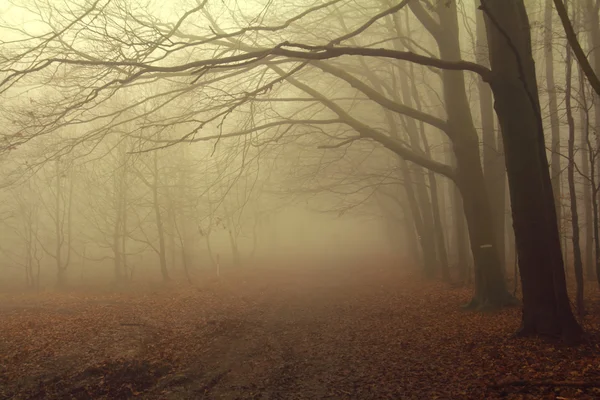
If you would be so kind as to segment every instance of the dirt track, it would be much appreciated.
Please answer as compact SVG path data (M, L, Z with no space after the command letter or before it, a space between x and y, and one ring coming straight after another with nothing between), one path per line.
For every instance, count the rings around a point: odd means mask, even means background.
M0 398L29 399L37 398L248 399L435 399L532 398L559 393L553 387L491 387L498 382L527 379L570 379L575 371L589 381L600 376L597 363L587 367L597 357L597 346L591 345L574 350L538 341L517 341L508 337L518 324L518 310L512 309L493 314L462 313L458 306L469 299L470 289L451 289L439 283L428 283L389 268L313 267L282 272L264 271L222 277L222 281L193 288L165 289L148 294L66 295L50 294L39 297L3 299L0 322L5 329L0 334ZM567 388L578 398L595 398L589 389Z

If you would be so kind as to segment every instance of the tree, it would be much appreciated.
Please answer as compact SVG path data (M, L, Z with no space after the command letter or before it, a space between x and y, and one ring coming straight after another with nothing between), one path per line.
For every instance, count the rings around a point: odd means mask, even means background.
M1 84L6 90L26 77L56 69L91 69L105 73L102 84L93 84L84 92L90 94L70 104L67 114L116 88L162 76L170 79L194 76L194 84L203 79L203 90L209 90L207 84L215 72L223 71L230 78L237 75L252 76L249 71L256 68L261 70L259 82L241 90L241 82L220 80L221 90L232 90L226 102L199 110L187 122L197 126L177 140L166 143L163 147L185 142L214 141L243 136L280 125L289 124L289 120L276 123L268 122L248 128L222 132L225 119L234 111L248 105L251 100L285 82L309 94L336 115L335 120L352 128L360 139L374 140L405 159L453 179L461 189L476 269L477 288L474 304L501 304L509 299L499 266L493 228L480 221L491 221L491 216L479 154L479 141L474 129L464 88L464 71L474 72L490 85L495 97L495 107L502 131L518 255L523 286L523 334L560 334L570 339L578 336L581 330L571 311L567 295L557 221L544 143L543 126L532 53L528 17L522 0L485 0L482 4L485 14L491 69L476 63L461 60L460 48L456 39L457 20L454 2L436 9L440 23L422 12L421 19L436 32L441 58L388 48L341 46L342 42L362 33L386 16L396 13L407 4L418 14L418 3L403 1L371 18L356 29L322 45L297 43L273 34L278 28L245 27L237 32L194 35L179 31L188 16L203 9L203 4L187 13L174 25L161 26L148 19L137 18L136 22L156 33L157 42L148 45L148 50L130 60L121 56L120 49L107 49L107 54L99 57L66 45L72 58L59 54L46 54L44 45L16 58L18 62L5 69L8 75ZM445 130L452 142L457 164L456 169L413 152L401 142L348 114L346 110L301 81L295 75L309 64L345 56L355 56L411 62L441 70L448 121L433 119L402 107L402 112ZM170 48L153 61L152 53L159 46L171 46L166 40L173 37L185 39L191 43L209 43L226 53L216 58L198 50L198 57L186 53L186 61L174 57L165 63L163 58L171 54ZM244 45L240 37L247 31L269 31L269 39ZM283 28L308 15L326 8L331 4L320 4L283 24ZM197 131L212 123L217 134L194 138ZM38 56L40 52L44 55L29 67L19 68L23 59ZM48 128L44 132L51 132L58 123L52 115L44 115ZM380 97L380 105L392 110L400 107ZM215 111L203 121L199 115L208 110ZM17 146L28 138L11 141L9 146ZM287 70L280 67L289 62L293 66ZM212 30L219 26L210 19ZM250 105L244 110L252 115ZM189 90L189 86L172 90Z
M482 8L485 14L490 52L490 61L493 77L489 82L495 96L495 108L502 128L508 178L510 188L513 219L523 292L523 315L520 335L534 334L560 335L568 340L576 340L581 332L581 328L573 316L566 288L562 255L555 207L545 148L543 129L534 64L532 56L528 17L522 0L482 0Z
M42 240L38 237L39 243L44 252L55 260L56 270L56 286L63 289L67 283L67 271L70 265L72 251L73 229L72 225L73 205L74 173L72 167L72 160L58 157L53 163L53 168L47 182L53 189L50 194L52 203L42 202L47 211L47 215L51 219L54 237L54 252L44 245Z
M583 293L584 289L583 270L579 237L579 224L577 204L577 198L575 186L575 124L573 115L571 102L572 70L572 61L570 48L567 48L566 65L566 86L565 101L569 132L568 139L568 177L572 231L573 261L577 287L576 302L577 311L581 318L584 314L584 302Z
M493 215L494 226L496 231L496 243L501 265L504 271L506 267L505 224L505 192L506 170L504 159L501 134L496 132L494 121L493 98L491 90L488 84L479 78L478 83L481 123L483 155L483 165L486 184ZM489 66L489 53L483 14L476 9L476 59L479 64Z

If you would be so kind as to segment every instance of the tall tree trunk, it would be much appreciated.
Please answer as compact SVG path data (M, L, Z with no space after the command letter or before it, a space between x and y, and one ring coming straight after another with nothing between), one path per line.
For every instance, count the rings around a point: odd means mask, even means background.
M125 204L122 200L122 188L123 190L122 173L120 169L124 167L122 165L113 172L113 182L115 213L115 221L113 229L113 240L112 247L114 259L113 258L114 266L115 283L120 283L123 279L122 253L121 246L122 225L123 223L122 218L123 212L122 208Z
M440 247L436 245L438 237L436 237L435 208L437 199L430 197L425 180L425 174L427 173L423 167L415 166L413 169L413 173L416 191L423 224L423 234L422 239L424 243L428 243L428 251L432 252L431 259L432 265L426 265L426 275L432 278L440 265L441 260L437 251ZM425 154L421 146L418 128L416 122L413 118L402 118L409 140L410 146L413 151L418 154ZM399 78L403 103L409 107L413 107L413 97L414 95L408 82L408 77L406 73L402 71ZM393 135L397 135L396 131Z
M600 19L599 14L600 4L600 0L586 0L586 14L588 18L586 26L589 36L591 64L596 75L600 75ZM596 279L600 285L600 227L598 221L598 194L597 189L594 193L594 211L595 215L594 220L595 221L594 234L596 238L596 257L595 261ZM594 92L594 132L600 132L600 94ZM596 165L592 165L595 170L595 176L600 178L600 158L594 157L596 160ZM596 152L600 152L600 141L597 140L597 145Z
M167 281L170 279L167 266L166 248L164 227L162 215L160 208L159 187L159 178L158 157L157 152L154 152L153 157L153 180L151 188L153 199L153 206L155 215L157 232L159 243L159 254L160 269L163 281Z
M438 189L438 183L434 172L428 169L428 179L430 188L433 222L435 230L435 239L437 246L437 252L442 278L446 282L450 280L449 270L444 231L440 210L440 195ZM422 106L420 97L415 82L414 66L410 64L411 92L417 110L422 111ZM431 159L432 156L425 130L424 124L421 120L419 126L419 131L424 150L427 157Z
M483 159L483 169L492 212L493 225L496 231L495 236L499 259L504 274L506 268L505 221L505 168L503 155L499 148L501 144L501 136L495 134L494 123L493 96L489 85L480 78L478 82L478 88L480 100L480 109L482 129ZM476 28L477 40L476 59L479 64L489 66L489 55L485 26L482 13L477 12L476 19Z
M435 267L436 262L435 253L432 249L434 242L429 240L424 240L425 235L424 230L425 230L418 201L416 197L411 173L407 162L403 159L399 158L400 167L403 178L406 195L410 208L418 238L419 244L423 258L423 266L425 274L428 276Z
M506 257L507 252L506 245L506 230L512 230L512 226L506 224L507 205L507 189L506 168L504 154L504 149L502 135L500 127L498 126L496 137L496 157L494 161L494 184L490 194L494 199L492 203L494 207L497 207L497 218L502 221L499 222L500 228L497 227L497 231L502 235L502 240L498 241L499 250L504 264L502 265L503 271L506 271L507 266Z
M450 281L450 278L447 253L445 245L444 228L441 217L439 200L438 187L436 177L433 171L428 170L428 177L432 202L433 220L434 220L437 249L437 253L439 256L439 260L442 278L446 282ZM426 150L426 154L431 158L431 153L423 127L421 125L421 134L424 146Z
M507 289L500 262L491 209L481 163L478 135L473 122L465 86L464 72L445 70L441 72L444 91L444 100L447 112L449 130L457 163L457 184L461 191L475 268L475 292L471 301L467 306L471 308L481 308L496 307L514 303L514 299ZM462 59L458 37L458 16L455 2L445 3L439 2L436 8L440 21L433 34L438 44L441 58L450 61L457 61Z
M600 234L599 225L600 227L598 204L598 188L596 171L595 166L598 154L598 139L594 145L590 138L590 122L586 92L585 76L581 68L579 70L579 90L581 94L582 109L582 117L584 120L582 124L582 141L585 142L585 147L587 158L587 164L589 167L588 173L586 177L590 193L590 203L592 222L592 229L591 238L593 239L594 253L594 262L587 268L592 270L591 274L596 275L596 279L600 279ZM586 223L589 224L589 218Z
M560 176L561 172L560 159L560 131L557 101L557 96L554 75L554 56L553 47L554 43L553 36L553 0L545 0L544 25L544 56L546 71L546 81L548 96L548 109L550 117L551 139L551 178L559 232L562 232L561 226L562 220L561 195L561 181Z
M452 192L453 212L453 216L455 235L455 244L457 251L457 265L460 281L467 284L471 283L470 264L470 260L468 256L468 244L466 224L466 220L464 214L464 207L462 197L458 186L453 183L451 185ZM453 160L454 165L455 163L455 157L450 156Z
M572 234L573 258L575 275L577 288L576 299L576 305L579 316L584 316L584 301L583 297L584 291L583 268L582 264L579 237L579 225L577 205L577 196L575 186L575 124L571 107L572 64L571 49L567 46L565 101L569 132L568 141L568 183L569 187Z
M426 276L432 276L437 264L437 260L435 248L435 241L432 235L432 226L428 228L424 220L423 215L427 212L423 210L422 198L427 194L422 193L417 201L417 194L415 188L416 184L416 180L411 177L416 173L411 171L407 162L403 158L399 157L399 161L403 184L416 231L423 262L423 271ZM396 138L399 137L398 128L393 115L389 112L385 112L386 118L391 135Z
M55 242L56 240L55 249L56 254L55 258L57 270L57 285L59 288L65 286L65 274L63 269L62 256L62 248L64 241L64 232L62 229L61 219L63 218L61 211L62 186L61 182L62 174L60 167L60 157L55 162L55 170L56 182L55 189L56 193L55 210Z
M519 333L523 335L533 334L560 335L567 340L578 340L582 331L572 312L566 286L563 261L553 194L545 145L543 127L531 43L529 22L523 0L482 0L490 51L490 64L493 72L490 83L495 96L495 106L503 134L505 157L510 188L511 200L523 295L523 310L522 323Z
M584 222L585 236L585 260L584 264L587 280L593 280L595 275L594 258L594 215L592 211L592 189L591 174L594 168L590 168L590 156L594 157L589 146L589 113L586 106L587 103L585 91L585 78L580 68L579 71L579 90L583 106L579 108L580 110L580 136L579 149L581 153L581 170L584 178L583 183Z

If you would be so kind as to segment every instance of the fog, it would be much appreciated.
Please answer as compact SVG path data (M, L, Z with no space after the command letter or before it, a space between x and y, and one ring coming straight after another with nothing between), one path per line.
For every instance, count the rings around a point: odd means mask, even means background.
M114 3L85 15L86 6L33 2L21 4L4 3L5 52L17 56L15 67L34 62L33 53L41 51L58 58L85 53L109 60L118 54L146 54L159 69L128 84L112 87L111 79L127 71L102 72L100 82L86 66L59 66L53 71L5 81L3 120L9 128L3 159L2 226L3 286L51 287L105 282L140 279L189 275L196 270L212 270L262 263L276 263L283 257L343 259L401 253L402 237L390 238L389 211L382 209L381 188L398 180L388 171L396 156L369 143L337 144L350 134L300 84L285 85L275 76L288 73L276 66L263 71L263 79L250 68L248 78L240 79L240 66L222 74L209 70L190 81L183 73L167 72L161 77L160 68L195 57L206 58L208 48L171 44L141 45L110 47L100 31L85 25L84 20L106 30L107 39L135 33L152 36L179 20L181 32L175 36L197 41L209 31L181 15L179 7L164 7L158 3ZM198 6L199 16L223 31L239 29L239 15L251 20L267 12L276 20L285 16L285 9L274 13L268 4L242 3ZM375 127L382 111L368 102L357 102L352 89L321 78L315 86L349 111L355 108ZM310 42L302 25L294 24L282 31L282 38ZM349 13L344 29L363 24L368 8L357 14ZM217 37L206 39L212 49L228 46ZM124 26L128 14L137 18L138 29ZM56 40L46 39L49 30L64 29ZM314 12L325 18L331 10L316 8ZM270 93L245 99L248 93ZM31 54L21 52L29 46L34 50ZM395 234L403 230L396 225Z
M516 398L599 396L597 349L585 340L598 336L598 283L600 279L600 221L598 172L600 168L600 0L162 0L0 0L0 327L0 399L67 398L310 398ZM537 339L541 337L580 346L576 353Z

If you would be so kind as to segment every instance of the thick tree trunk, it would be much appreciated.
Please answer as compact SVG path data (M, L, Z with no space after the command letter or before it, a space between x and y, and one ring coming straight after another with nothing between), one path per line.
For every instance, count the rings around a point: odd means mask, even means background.
M498 126L496 137L496 157L494 161L494 175L493 182L495 183L489 193L490 197L494 199L491 205L498 208L494 212L499 221L498 223L499 227L495 225L498 233L502 235L502 239L498 241L499 251L501 255L502 268L505 273L507 266L506 256L507 252L506 245L506 231L511 229L511 225L506 224L507 204L507 190L506 169L504 155L504 149L502 136L500 128Z
M480 186L476 186L475 182L483 182L483 171L472 167L476 161L468 158L475 156L479 158L478 151L474 150L480 146L476 140L469 146L459 147L455 145L457 156L458 179L457 183L463 195L464 209L475 266L475 292L472 300L466 307L471 308L491 308L515 304L515 300L508 291L499 261L492 223L481 223L491 220L491 212L485 190Z
M494 127L493 97L489 85L479 78L478 85L482 130L483 162L484 175L492 212L492 218L496 240L495 244L498 250L498 255L503 273L506 269L505 222L505 172L505 167L503 155L499 148L501 144L501 136L497 138ZM477 40L476 59L479 64L489 66L487 40L484 21L482 13L477 12L476 25Z
M457 251L457 265L460 279L464 283L470 283L470 261L468 254L466 222L464 214L464 209L462 197L459 188L454 184L453 193L454 226L456 239L455 243Z
M493 78L490 83L495 96L495 106L503 134L506 164L510 188L512 210L523 292L523 314L520 334L560 335L567 340L577 340L583 331L572 313L567 293L557 220L544 140L543 128L530 36L530 27L523 0L481 0L485 15Z
M473 308L502 306L515 301L507 291L497 250L491 211L481 164L478 134L473 123L468 98L465 87L464 73L460 71L443 70L442 75L444 101L447 115L447 127L446 132L452 144L456 162L456 183L461 192L475 267L476 287L474 297L468 306ZM436 2L435 9L439 22L430 15L420 2L410 2L409 6L437 42L441 58L448 61L457 61L461 59L458 23L458 16L456 2Z
M468 98L465 87L464 75L462 71L443 70L442 75L445 103L447 111L449 129L457 164L457 184L461 191L475 268L475 295L467 307L474 308L483 308L504 306L515 302L513 296L508 292L502 271L490 204L487 192L481 161L478 136L472 120ZM439 31L434 35L439 46L441 59L450 61L461 60L461 55L458 34L458 21L456 4L452 2L448 4L439 3L437 9L440 20Z

